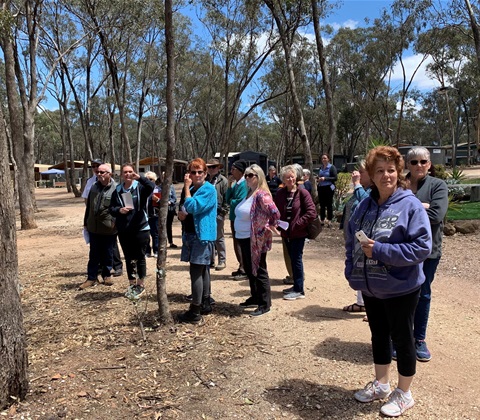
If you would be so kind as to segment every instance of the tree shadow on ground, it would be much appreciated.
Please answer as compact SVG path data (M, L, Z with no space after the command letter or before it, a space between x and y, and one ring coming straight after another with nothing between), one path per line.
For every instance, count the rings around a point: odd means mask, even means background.
M332 321L345 320L349 320L353 317L358 317L360 323L363 318L365 314L363 313L348 313L336 308L322 307L318 305L310 305L296 312L292 312L292 316L296 317L304 321L311 322Z
M81 302L92 302L105 301L124 297L124 293L112 291L101 291L95 288L89 290L88 292L84 291L79 291L77 295L75 296L75 300Z
M312 351L315 356L336 361L344 361L368 366L372 365L372 359L371 344L363 342L354 342L342 341L336 337L329 337L322 342L316 345Z
M79 272L64 272L62 273L60 272L53 275L51 277L65 278L80 277L86 276L86 269L85 271Z
M356 401L353 397L353 392L337 386L324 385L300 379L285 379L276 386L265 390L265 399L281 408L282 412L282 416L289 417L287 413L290 413L303 419L354 419L361 418L376 412L380 409L381 402L377 402L369 404L362 404Z

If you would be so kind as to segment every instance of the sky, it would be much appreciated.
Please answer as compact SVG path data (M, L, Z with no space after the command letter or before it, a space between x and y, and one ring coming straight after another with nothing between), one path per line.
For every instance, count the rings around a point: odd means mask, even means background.
M356 28L366 26L365 19L372 20L380 16L382 9L389 8L394 0L344 0L340 8L334 10L331 15L327 18L326 22L336 28L345 27ZM412 87L423 91L427 91L439 87L439 83L428 78L425 72L426 65L432 60L427 59L415 76ZM403 57L408 79L421 61L421 56L415 55L411 52L406 52ZM401 83L403 79L402 72L399 66L394 71L393 81Z

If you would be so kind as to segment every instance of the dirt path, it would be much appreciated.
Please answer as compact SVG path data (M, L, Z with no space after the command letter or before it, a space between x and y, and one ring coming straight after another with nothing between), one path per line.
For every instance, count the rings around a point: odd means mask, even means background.
M247 295L248 283L230 280L227 276L236 269L228 233L227 270L212 274L213 297L218 301L213 315L206 316L203 326L176 325L171 328L158 327L155 320L156 302L152 293L147 301L144 321L147 331L147 341L143 342L133 306L122 296L128 280L121 276L111 288L101 286L82 292L75 290L85 277L88 250L81 235L84 200L73 198L62 190L39 189L37 197L40 209L38 230L18 232L19 262L26 330L28 335L31 387L28 398L11 412L12 418L131 419L135 418L202 419L260 419L379 418L379 404L363 405L352 400L352 392L373 378L368 323L362 322L363 314L348 314L339 309L355 300L355 295L343 277L342 233L335 229L327 229L317 241L310 242L305 248L306 299L292 302L281 300L285 272L279 238L267 258L272 287L273 304L271 314L252 320L237 306ZM480 386L477 379L480 375L480 300L478 272L480 236L457 236L445 238L445 251L434 286L434 298L427 340L433 355L432 362L420 364L413 388L416 405L404 417L419 419L480 419ZM189 292L188 265L179 262L180 249L169 252L168 291L172 314L176 315L188 308L183 296ZM148 286L153 290L155 261L148 261ZM180 225L174 222L175 241L180 245ZM393 373L392 386L397 381Z

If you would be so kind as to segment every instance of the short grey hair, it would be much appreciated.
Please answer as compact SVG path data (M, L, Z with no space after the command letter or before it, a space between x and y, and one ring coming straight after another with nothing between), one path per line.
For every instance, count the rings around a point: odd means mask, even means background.
M303 168L300 164L296 163L292 164L292 165L295 169L296 170L297 182L303 180Z
M102 166L106 168L104 169L108 170L106 171L111 174L112 173L112 169L110 164L101 164L100 166L99 164L99 169L101 165Z
M284 177L289 173L291 173L295 176L297 181L298 181L298 173L296 167L293 165L289 165L282 167L280 170L280 178L283 182L284 181Z
M311 172L307 169L303 169L303 172L304 176L310 176L311 174Z
M421 147L419 146L417 147L412 148L407 152L406 157L406 162L408 163L413 159L418 157L426 159L430 161L430 152L425 147Z

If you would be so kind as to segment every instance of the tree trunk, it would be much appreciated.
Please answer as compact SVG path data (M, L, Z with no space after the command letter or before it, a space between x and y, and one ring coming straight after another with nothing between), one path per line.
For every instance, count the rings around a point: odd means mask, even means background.
M12 398L23 399L28 391L26 341L23 325L23 316L20 301L18 277L18 260L16 242L15 211L13 202L12 185L10 174L6 134L3 118L0 118L0 239L4 249L0 254L0 265L2 269L0 273L0 401L0 411L16 401Z
M311 172L314 187L316 185L313 176L313 167L311 151L309 140L306 130L302 109L298 95L293 65L291 55L291 46L289 38L284 25L283 24L273 2L268 0L264 0L266 5L271 11L280 35L281 40L284 52L290 88L290 92L292 96L295 115L301 141L303 145L305 160L304 167L309 169ZM316 188L312 188L312 195L315 201L317 198Z
M317 49L322 75L322 81L325 93L325 97L329 129L328 134L329 152L333 160L335 146L336 134L336 122L333 99L333 89L331 84L328 66L325 55L325 50L320 29L320 17L318 7L317 0L312 0L312 12Z
M166 325L173 323L173 319L169 309L166 288L166 267L167 249L166 226L169 193L172 182L173 164L175 145L175 103L174 96L175 74L175 50L173 21L172 0L165 0L165 43L167 62L167 74L166 97L167 114L166 137L167 148L166 159L166 170L162 182L162 195L160 204L159 227L159 249L157 261L156 286L157 286L157 299L159 310L159 322Z
M17 88L17 83L15 67L15 55L11 37L8 34L3 37L1 44L4 55L5 81L9 114L9 122L13 148L13 155L15 159L18 171L17 176L21 226L22 229L33 229L37 227L35 220L34 179L34 170L33 143L29 144L31 137L25 135L24 126L26 127L33 123L33 117L27 121L27 116L23 114L26 109L21 107L20 100Z

